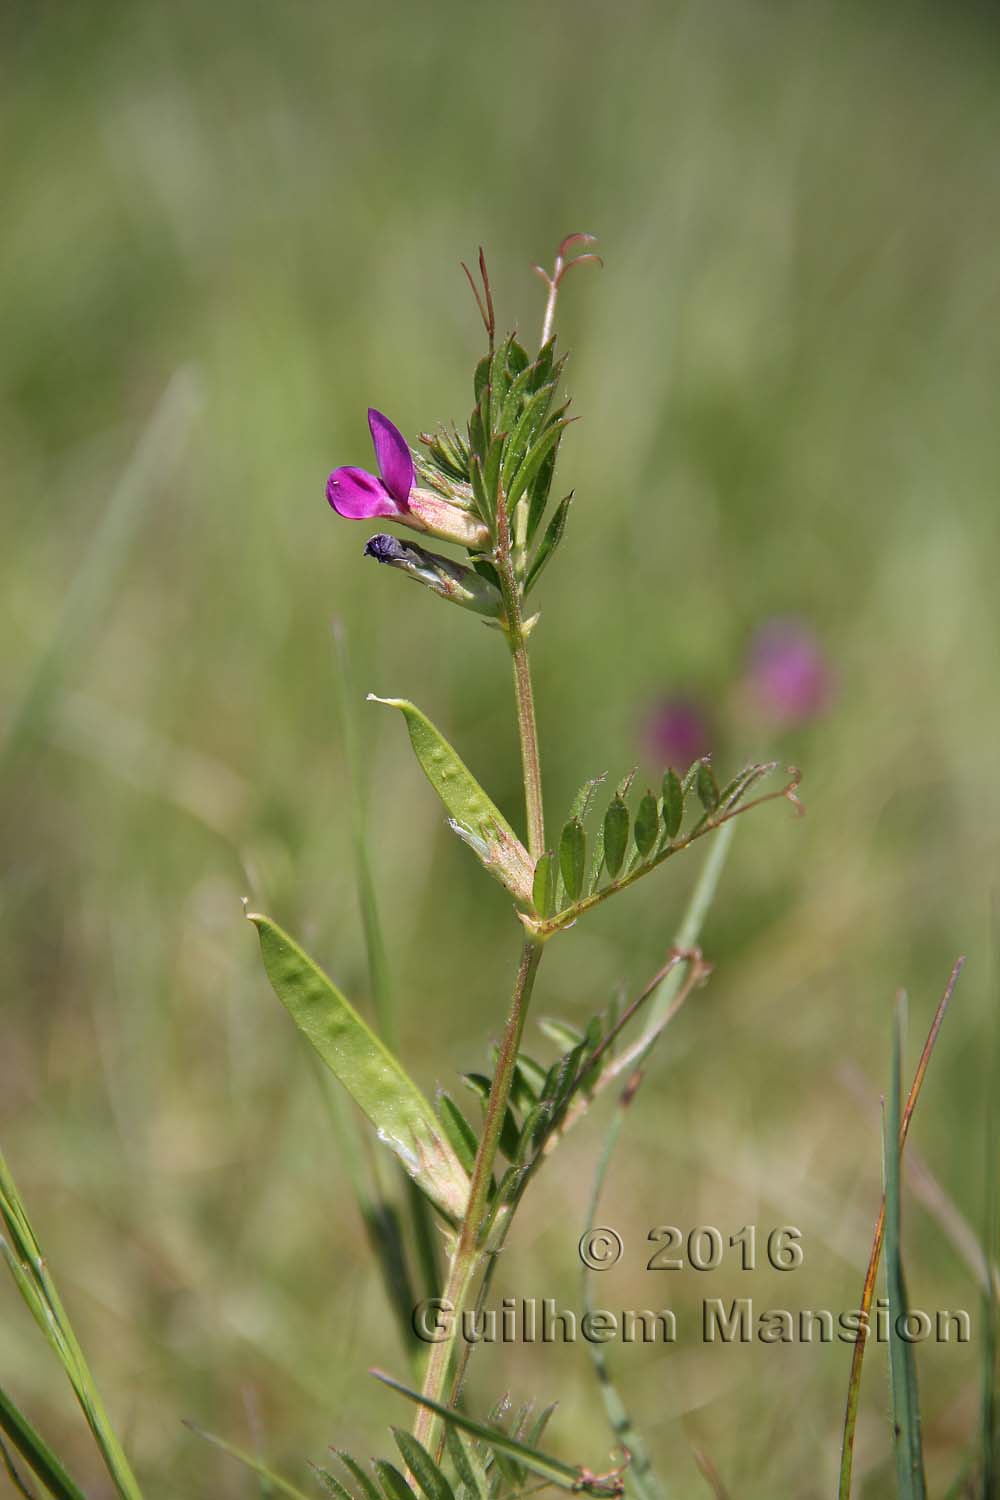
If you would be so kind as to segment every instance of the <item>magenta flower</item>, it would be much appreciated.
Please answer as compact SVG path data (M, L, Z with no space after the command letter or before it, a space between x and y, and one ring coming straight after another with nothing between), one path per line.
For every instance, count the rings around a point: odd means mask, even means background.
M416 530L478 551L489 542L489 532L484 523L466 507L429 490L414 486L415 471L411 453L404 437L390 420L375 409L369 408L368 417L379 473L375 474L354 466L341 467L330 474L326 487L327 500L337 513L347 519L390 518Z
M834 692L833 674L812 629L803 621L791 618L769 620L757 630L751 646L747 683L758 707L770 718L785 727L805 723L819 715L828 707Z
M377 517L400 516L409 510L408 502L414 479L414 468L409 448L403 436L390 420L374 408L368 408L368 419L379 472L378 476L353 466L337 468L328 478L326 492L329 503L339 515L349 519L371 519Z
M650 715L645 738L656 761L684 772L695 760L708 753L711 747L709 728L705 715L695 701L679 696L672 696L662 700Z

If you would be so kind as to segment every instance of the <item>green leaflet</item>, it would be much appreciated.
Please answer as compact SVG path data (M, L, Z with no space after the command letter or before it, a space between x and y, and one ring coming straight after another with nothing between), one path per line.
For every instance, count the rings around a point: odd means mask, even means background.
M582 891L586 859L586 833L579 818L573 817L565 825L561 836L559 852L560 870L567 894L571 902L578 901Z
M408 700L388 699L369 693L368 700L398 708L404 715L413 748L422 768L450 815L454 828L473 849L485 867L526 907L531 907L534 864L509 824L454 750L427 717Z
M428 1500L455 1500L454 1492L450 1483L435 1461L419 1441L406 1431L395 1426L391 1429L395 1441L409 1470Z
M636 847L642 859L648 856L656 842L659 831L659 810L657 799L651 793L647 793L641 799L635 821L634 832Z
M682 823L684 807L684 794L680 780L673 768L668 768L663 777L663 817L667 838L672 839L677 836Z
M538 915L543 918L552 914L555 909L555 902L557 878L554 852L550 851L542 855L536 864L533 882L533 904Z
M604 821L604 857L610 877L614 879L618 874L622 866L627 848L630 822L627 806L621 798L616 796L608 807Z
M248 918L257 928L265 969L277 996L324 1063L330 1068L374 1126L381 1140L395 1152L414 1181L449 1219L459 1220L467 1207L469 1180L427 1101L394 1056L328 978L282 929L264 914L248 913Z

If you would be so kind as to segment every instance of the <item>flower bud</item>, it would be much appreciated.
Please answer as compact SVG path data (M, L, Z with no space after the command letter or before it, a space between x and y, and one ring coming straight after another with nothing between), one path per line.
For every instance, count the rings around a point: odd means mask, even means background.
M473 570L448 558L430 552L414 543L404 542L388 534L375 534L366 544L364 553L377 561L399 569L442 597L489 618L497 618L501 612L501 598L495 587Z

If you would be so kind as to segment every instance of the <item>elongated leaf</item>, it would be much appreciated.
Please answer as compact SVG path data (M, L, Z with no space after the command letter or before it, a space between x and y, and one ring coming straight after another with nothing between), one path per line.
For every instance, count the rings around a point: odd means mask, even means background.
M325 1489L337 1500L355 1500L350 1492L338 1478L327 1469L320 1465L312 1464L310 1466Z
M387 1460L375 1459L372 1466L380 1483L385 1500L413 1500L414 1493L399 1470Z
M634 834L636 847L641 857L645 858L652 850L656 842L659 830L659 811L657 799L652 793L647 793L641 799L635 823Z
M56 1500L85 1500L84 1494L69 1475L56 1455L16 1405L11 1397L0 1386L0 1428L20 1455Z
M463 1167L471 1175L478 1147L478 1139L471 1125L450 1095L442 1089L437 1096L438 1109L446 1135Z
M564 534L573 497L571 493L561 501L554 512L526 576L525 585L525 594L530 593L561 542Z
M558 445L549 451L540 465L526 492L528 507L527 540L529 546L533 543L547 507L551 492L558 452Z
M503 404L496 413L495 422L495 429L498 433L508 436L513 433L525 404L530 400L535 390L533 369L526 366L514 373L503 400Z
M483 470L483 482L490 517L495 518L497 513L501 466L503 454L503 439L498 435L490 441Z
M224 1439L201 1428L192 1422L185 1420L185 1425L193 1432L207 1442L220 1449L238 1462L257 1474L271 1486L288 1496L290 1500L312 1500L293 1484L282 1476L269 1468L254 1456Z
M470 479L476 511L484 522L491 528L495 525L495 508L492 503L486 485L483 469L483 463L478 454L474 452L470 459Z
M570 419L558 418L550 423L528 452L509 485L508 504L513 507L527 488L539 470L546 457L560 440L563 432Z
M543 1017L538 1020L539 1029L557 1046L565 1050L571 1049L584 1040L584 1033L570 1024L554 1018Z
M615 878L618 874L624 861L628 843L630 821L628 809L624 801L616 796L608 807L604 821L604 858L610 877Z
M901 1237L900 1133L901 1117L901 1064L904 998L900 997L895 1010L889 1116L885 1126L884 1148L886 1195L885 1232L886 1274L890 1339L889 1345L894 1443L898 1500L926 1500L926 1486L923 1467L919 1404L914 1347L899 1331L909 1314L902 1260Z
M539 916L543 918L552 914L555 909L556 879L556 863L554 853L550 851L540 857L535 867L532 896L534 909Z
M683 816L684 796L679 778L673 768L668 768L663 777L663 818L667 837L672 840L679 831Z
M512 334L507 342L506 361L508 371L512 377L516 377L530 365L530 359L528 353Z
M547 1069L527 1054L521 1053L518 1057L516 1066L519 1073L523 1075L530 1087L535 1098L539 1097L544 1086L547 1075Z
M372 1480L363 1468L349 1453L342 1450L334 1450L338 1458L355 1480L363 1500L380 1500L380 1495Z
M381 1140L397 1154L410 1176L449 1219L460 1219L468 1202L469 1180L427 1101L386 1045L377 1037L332 982L281 927L262 914L247 913L258 932L265 969L277 996L319 1056L338 1078L374 1126Z
M517 467L522 461L544 418L555 389L549 386L536 391L525 403L509 435L504 456L503 467L504 480L508 480Z
M500 1133L500 1149L509 1159L513 1159L517 1152L519 1133L517 1122L509 1105L505 1110ZM473 1072L462 1075L463 1081L469 1089L479 1097L485 1112L488 1106L492 1085L491 1080L485 1075Z
M579 818L571 818L564 827L560 841L560 870L567 894L572 902L577 900L582 890L586 863L586 833Z
M446 1477L432 1457L418 1440L409 1433L397 1427L392 1427L393 1436L405 1462L428 1500L455 1500L454 1492Z
M534 863L509 824L453 748L424 714L407 700L384 698L369 693L369 700L399 709L404 716L414 751L423 770L458 828L474 836L469 841L483 863L525 906L531 903Z
M488 1444L497 1456L501 1454L560 1488L600 1496L612 1496L620 1493L620 1485L585 1476L579 1468L574 1468L510 1436L498 1428L484 1424L438 1402L412 1391L383 1372L374 1369L370 1372L382 1382L418 1405L426 1406L449 1423Z
M471 1445L466 1442L458 1428L452 1423L447 1422L445 1432L446 1443L456 1474L468 1493L467 1500L486 1500L488 1485L487 1478L477 1453Z

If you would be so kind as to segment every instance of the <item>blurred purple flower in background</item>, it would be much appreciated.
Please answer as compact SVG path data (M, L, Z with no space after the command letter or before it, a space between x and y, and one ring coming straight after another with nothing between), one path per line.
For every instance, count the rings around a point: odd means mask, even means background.
M710 752L710 732L706 715L696 701L680 696L668 696L660 701L654 709L647 724L646 739L650 750L656 761L684 772L696 759Z
M751 643L746 685L757 709L783 728L807 722L823 713L831 702L835 686L833 673L812 628L804 620L788 617L769 620L758 628Z

